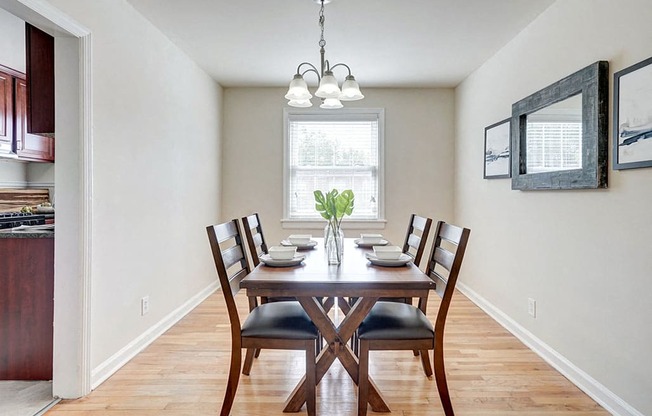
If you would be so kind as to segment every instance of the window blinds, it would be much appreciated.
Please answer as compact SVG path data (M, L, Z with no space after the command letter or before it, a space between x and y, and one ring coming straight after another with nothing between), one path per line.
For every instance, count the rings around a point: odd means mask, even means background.
M321 218L315 209L313 190L320 190L327 192L334 188L340 191L351 189L355 195L355 207L351 219L377 219L379 215L379 136L378 127L379 123L377 114L345 114L339 115L302 114L288 116L287 146L288 189L287 201L289 218L300 219Z

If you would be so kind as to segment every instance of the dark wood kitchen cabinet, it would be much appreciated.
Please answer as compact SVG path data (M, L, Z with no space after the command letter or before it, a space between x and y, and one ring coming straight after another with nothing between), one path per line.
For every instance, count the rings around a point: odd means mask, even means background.
M8 153L12 151L13 133L13 76L4 72L0 72L0 152Z
M16 153L20 159L38 161L45 161L54 162L54 138L35 134L28 133L27 124L28 117L27 114L27 107L28 87L26 81L17 77L15 80L15 125Z
M54 162L54 156L55 138L51 135L44 135L32 134L27 131L28 116L27 112L29 89L25 74L0 64L0 154L16 154L20 160L42 162Z
M0 380L52 380L53 351L54 275L54 238L0 238L0 296Z
M54 37L26 22L26 61L28 89L27 110L27 132L32 134L53 135L55 131L55 98L54 65Z

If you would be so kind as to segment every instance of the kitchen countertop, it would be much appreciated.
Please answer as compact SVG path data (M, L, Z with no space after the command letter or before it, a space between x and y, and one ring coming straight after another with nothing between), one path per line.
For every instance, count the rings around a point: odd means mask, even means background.
M0 239L17 238L54 238L54 231L50 231L42 232L44 231L37 232L19 231L13 232L9 229L10 230L0 230Z
M0 230L0 239L7 238L54 238L54 224L46 224L44 225L22 226L11 229L6 229Z

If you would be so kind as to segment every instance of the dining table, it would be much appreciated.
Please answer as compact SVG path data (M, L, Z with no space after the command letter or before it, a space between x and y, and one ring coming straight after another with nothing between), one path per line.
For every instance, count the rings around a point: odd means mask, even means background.
M391 267L372 264L366 256L374 251L367 245L358 245L359 239L344 238L341 264L329 264L323 239L315 239L318 243L305 250L298 250L297 255L305 255L305 259L299 264L289 267L273 267L261 262L239 283L249 297L293 297L297 299L319 330L325 343L316 359L316 380L318 384L337 358L357 386L358 380L359 361L349 343L357 328L378 299L386 297L426 298L434 283L427 275L411 262L399 266ZM305 375L294 389L285 403L284 412L299 412L306 399ZM390 412L389 406L375 383L370 379L369 404L374 412ZM335 306L338 313L329 313Z

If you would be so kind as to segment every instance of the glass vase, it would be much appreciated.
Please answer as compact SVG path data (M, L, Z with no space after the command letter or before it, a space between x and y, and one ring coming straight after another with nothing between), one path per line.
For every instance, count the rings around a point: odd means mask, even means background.
M327 256L328 260L328 264L334 265L338 265L342 262L343 246L343 234L340 228L329 224L325 230L325 243Z

